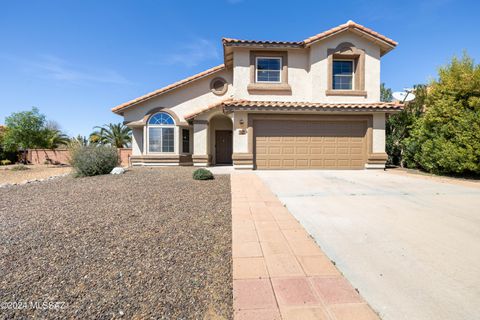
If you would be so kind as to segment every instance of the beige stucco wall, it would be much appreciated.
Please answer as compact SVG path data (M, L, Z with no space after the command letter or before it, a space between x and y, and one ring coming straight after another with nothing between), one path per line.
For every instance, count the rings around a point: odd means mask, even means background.
M385 113L374 113L373 116L373 135L372 148L373 153L384 153L385 151L385 144L386 140L385 131Z
M249 153L248 144L248 134L240 134L241 130L247 128L248 124L248 114L245 112L235 112L233 115L234 126L233 137L233 153ZM240 120L243 120L244 124L242 125L240 124Z
M193 149L195 155L207 155L209 150L208 137L209 132L207 123L194 123L193 127L194 147L194 151Z
M235 99L244 99L256 101L310 101L311 93L311 87L308 80L308 50L288 50L288 82L292 88L292 94L252 94L248 92L247 87L250 82L250 49L244 48L236 48L234 51L234 57L233 62L234 66L233 79L234 86L233 95Z
M132 155L136 156L141 155L142 155L143 149L143 137L144 133L142 128L136 128L132 129Z
M311 78L310 84L312 85L312 101L319 102L378 102L380 99L380 48L373 43L353 33L346 32L313 45L310 50L310 60L311 68L310 72ZM326 96L328 67L327 54L327 49L333 49L343 42L347 42L352 43L356 47L365 51L365 90L367 93L367 97L349 96Z
M237 99L268 101L301 101L334 103L339 102L378 102L380 98L380 48L375 44L351 32L346 32L314 44L309 49L288 49L288 82L292 90L291 94L273 94L267 91L265 94L249 93L247 87L250 82L250 48L234 48L234 68L233 77L234 85L233 96ZM328 49L332 49L344 42L348 42L365 51L365 85L366 97L356 96L328 96L324 93L327 89L328 64L327 55Z
M152 99L136 105L124 111L124 117L125 121L136 121L142 119L144 115L152 109L159 107L163 107L168 108L172 111L179 117L180 121L185 121L184 116L199 109L229 97L232 93L232 71L224 70L207 77L197 80L192 83L176 89ZM229 84L227 92L222 96L217 96L210 91L210 81L216 77L223 77Z

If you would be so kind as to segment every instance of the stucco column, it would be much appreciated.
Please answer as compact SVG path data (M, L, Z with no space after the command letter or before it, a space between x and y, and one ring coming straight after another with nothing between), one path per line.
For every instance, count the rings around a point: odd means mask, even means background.
M193 125L194 139L193 154L192 158L194 166L208 166L210 163L210 156L208 152L209 148L209 125L207 120L194 120Z
M143 134L144 136L144 131L143 127L137 128L139 127L133 127L132 130L132 155L137 156L141 156L144 151L144 139Z
M388 157L385 151L386 145L385 127L386 125L385 121L386 121L385 113L373 113L372 134L372 149L368 156L366 167L368 169L384 169Z
M234 168L237 169L253 169L253 130L252 123L249 124L248 113L244 112L239 112L235 111L233 115L233 156L232 156Z

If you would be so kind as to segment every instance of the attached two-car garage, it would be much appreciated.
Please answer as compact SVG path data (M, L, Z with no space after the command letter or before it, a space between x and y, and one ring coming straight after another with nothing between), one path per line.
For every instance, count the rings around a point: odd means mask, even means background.
M302 117L288 118L282 117L270 119L261 117L253 120L254 142L254 159L257 169L364 169L367 155L367 142L368 118L362 117L347 117L343 118L334 116L314 117Z

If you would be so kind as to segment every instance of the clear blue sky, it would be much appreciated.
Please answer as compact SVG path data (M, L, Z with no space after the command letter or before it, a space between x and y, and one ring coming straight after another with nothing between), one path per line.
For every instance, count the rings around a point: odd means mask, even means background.
M300 40L345 22L350 19L373 29L399 42L399 46L383 58L381 80L396 91L417 83L424 83L436 75L436 69L456 54L461 55L464 48L478 63L480 56L479 14L480 4L476 1L431 0L405 1L360 0L352 1L322 1L289 1L290 6L280 5L281 1L242 0L166 1L156 0L57 0L29 1L0 0L0 124L9 113L37 106L49 119L57 121L69 135L89 134L94 126L123 120L109 111L111 107L213 66L222 63L221 37L276 40Z

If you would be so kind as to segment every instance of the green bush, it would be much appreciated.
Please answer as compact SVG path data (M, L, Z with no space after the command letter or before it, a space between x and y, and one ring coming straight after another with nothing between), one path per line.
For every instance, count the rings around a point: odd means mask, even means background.
M10 165L12 162L10 160L6 159L5 160L1 160L0 163L2 165Z
M29 169L26 165L22 164L18 164L18 165L12 167L10 170L14 171L18 171L29 170Z
M454 58L451 63L439 70L439 79L431 83L425 104L426 112L413 124L410 136L405 141L405 155L407 165L411 167L415 166L436 174L473 175L480 175L480 65L475 65L472 59L465 55L462 59Z
M214 177L212 173L208 170L204 169L198 169L194 171L193 175L193 179L198 180L209 180L214 179Z
M115 147L100 145L96 146L84 146L72 149L70 157L72 166L75 168L77 176L92 176L110 173L114 167L118 166L119 160L117 150Z

